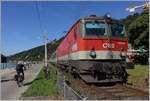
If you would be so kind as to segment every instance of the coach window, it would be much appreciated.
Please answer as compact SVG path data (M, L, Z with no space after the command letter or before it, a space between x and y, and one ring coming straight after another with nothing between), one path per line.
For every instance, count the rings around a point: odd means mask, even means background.
M77 38L77 28L75 26L74 31L74 40L78 39Z

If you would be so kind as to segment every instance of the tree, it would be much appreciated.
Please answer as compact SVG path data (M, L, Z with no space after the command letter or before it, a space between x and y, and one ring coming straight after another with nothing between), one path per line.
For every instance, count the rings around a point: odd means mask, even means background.
M130 15L128 16L124 19L122 19L122 21L126 26L127 33L129 41L129 43L131 43L134 48L138 48L142 46L143 47L147 49L149 48L149 36L148 38L149 34L149 12L150 11L146 10L140 14L136 13L134 15Z

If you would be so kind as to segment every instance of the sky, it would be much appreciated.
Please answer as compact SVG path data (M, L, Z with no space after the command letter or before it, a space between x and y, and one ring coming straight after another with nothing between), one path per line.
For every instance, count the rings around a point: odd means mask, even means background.
M2 53L7 56L12 55L16 53L36 47L44 44L44 40L43 37L46 32L47 32L49 41L51 41L55 39L58 39L65 35L64 31L68 31L73 24L80 18L86 16L93 15L102 16L109 12L111 13L112 17L116 19L120 19L124 18L129 15L133 14L137 12L139 13L144 11L140 9L133 13L129 12L125 10L126 8L143 4L145 3L142 1L81 1L42 1L37 1L39 2L33 1L3 1L1 4L1 33Z

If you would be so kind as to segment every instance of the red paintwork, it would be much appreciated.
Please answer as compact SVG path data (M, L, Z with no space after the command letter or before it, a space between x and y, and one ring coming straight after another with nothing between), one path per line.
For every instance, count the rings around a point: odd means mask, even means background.
M104 39L83 39L79 41L80 45L79 43L79 49L80 51L84 51L91 50L93 48L98 51L99 50L107 50L116 51L120 51L122 47L124 50L127 50L127 46L128 48L127 44L127 40L123 40L119 39L121 40L113 39L109 39L109 40L106 38L102 38ZM111 43L112 44L113 43L115 45L114 48L104 48L103 45L105 43ZM123 44L121 44L117 42L125 43Z
M78 25L77 21L74 26L72 28L69 33L61 43L57 49L56 53L58 57L61 56L67 55L69 53L76 52L74 51L72 51L71 48L75 43L78 43L77 40L78 42L78 38L80 33L77 33L77 38L75 41L74 39L73 35L74 36L75 27L77 27L77 29L79 29L77 25ZM70 43L70 47L68 47L68 40ZM80 30L76 31L79 32L79 31ZM79 50L75 50L77 51Z
M72 28L69 33L61 43L57 49L57 53L56 53L58 57L66 55L70 53L72 53L78 51L90 51L93 47L96 51L100 50L98 51L102 50L102 51L106 50L117 51L121 51L122 47L124 50L125 51L127 51L128 45L128 41L127 39L111 38L107 39L109 38L96 38L88 39L84 38L84 40L81 36L78 24L78 22L76 22ZM116 46L113 48L103 48L103 43L112 43ZM74 36L75 26L77 29L77 38L75 41ZM77 50L72 51L72 49L71 51L73 45L75 45L76 43L78 47ZM68 47L67 40L71 41L70 42L70 47ZM122 44L123 43L125 44Z

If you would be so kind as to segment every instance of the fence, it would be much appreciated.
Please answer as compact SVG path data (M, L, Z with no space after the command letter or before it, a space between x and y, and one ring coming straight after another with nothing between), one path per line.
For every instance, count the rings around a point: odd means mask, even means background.
M64 100L85 100L88 99L83 97L72 88L68 85L64 78L62 74L58 71L57 74L57 83L59 91L59 93L63 94L64 98Z

